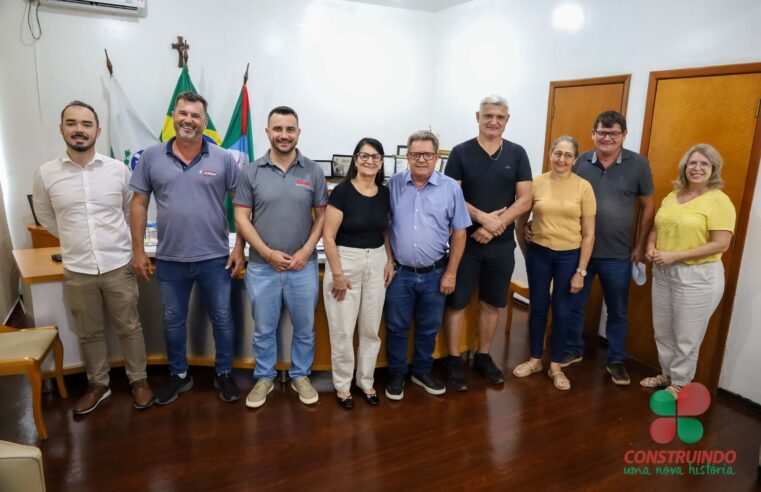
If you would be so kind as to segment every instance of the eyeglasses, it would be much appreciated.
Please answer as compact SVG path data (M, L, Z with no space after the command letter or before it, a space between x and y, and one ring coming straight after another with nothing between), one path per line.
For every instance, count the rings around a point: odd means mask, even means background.
M689 168L701 168L705 169L712 168L712 163L703 161L690 161L686 163L686 167Z
M417 161L421 159L428 161L430 161L437 157L437 153L433 152L409 152L407 155L410 160Z
M622 135L623 131L608 131L594 130L595 135L600 138L610 137L613 139L615 139Z
M576 155L572 153L567 152L563 152L559 150L555 150L557 151L552 152L552 156L556 158L557 159L565 158L567 160L574 160L576 159Z
M359 161L366 162L371 159L374 163L377 163L381 161L383 157L382 155L378 154L371 154L362 152L360 153L355 155L355 156Z

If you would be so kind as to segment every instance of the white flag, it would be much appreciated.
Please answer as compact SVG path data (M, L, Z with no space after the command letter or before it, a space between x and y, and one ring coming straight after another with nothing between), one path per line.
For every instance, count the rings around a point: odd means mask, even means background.
M115 77L111 76L106 82L109 91L110 121L109 125L111 145L111 151L115 159L120 160L133 171L144 149L152 145L160 143L156 132L152 131L134 109L120 85ZM148 223L155 223L156 213L155 201L151 199L148 210Z
M152 131L133 108L116 78L112 76L108 81L110 110L110 130L111 150L115 159L122 161L133 171L144 149L160 142L156 136L157 132Z

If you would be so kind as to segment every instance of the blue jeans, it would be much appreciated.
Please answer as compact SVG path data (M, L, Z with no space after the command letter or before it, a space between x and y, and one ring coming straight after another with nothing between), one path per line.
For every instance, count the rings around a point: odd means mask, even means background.
M626 361L627 355L625 346L628 327L628 296L631 279L631 262L629 258L621 259L592 258L587 268L588 273L582 291L575 296L572 312L572 324L567 337L566 346L566 352L581 355L584 348L582 337L585 315L585 308L589 295L594 276L599 275L602 287L604 300L607 308L607 316L606 335L609 345L607 360L607 364L622 363Z
M565 351L566 338L571 322L571 314L572 302L575 296L570 291L570 282L578 266L580 250L556 251L534 243L529 243L526 256L526 265L530 296L530 311L529 326L531 357L542 358L544 350L544 340L548 309L552 304L553 326L551 344L551 362L561 362ZM552 281L552 292L550 295L550 285Z
M424 375L431 372L433 361L432 355L435 347L435 339L442 322L446 297L440 292L440 283L444 269L440 268L427 273L419 274L399 268L386 292L385 310L387 334L386 345L389 372L407 374L408 370L407 362L408 334L413 315L415 320L414 353L411 372L416 375Z
M195 262L181 262L156 260L156 277L159 283L164 305L163 315L164 327L164 335L170 371L173 375L186 372L188 368L187 355L187 328L188 306L193 284L197 282L202 292L202 297L207 305L209 317L212 324L216 352L215 367L218 374L230 372L233 358L234 325L230 305L231 282L230 271L225 269L228 257L221 257L213 259Z
M280 273L265 263L248 263L245 282L251 304L254 321L253 350L256 363L254 374L254 378L273 380L276 375L275 365L277 361L277 336L283 305L285 305L293 326L291 349L291 366L288 373L292 379L308 376L313 362L315 346L314 321L319 289L317 260L309 260L301 271L287 270Z

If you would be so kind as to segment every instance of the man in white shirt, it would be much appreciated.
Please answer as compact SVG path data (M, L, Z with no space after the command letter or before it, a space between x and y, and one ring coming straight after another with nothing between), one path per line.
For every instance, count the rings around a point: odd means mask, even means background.
M97 114L91 105L75 100L62 110L60 130L67 147L65 154L41 166L34 175L34 208L42 226L60 239L64 270L64 294L66 303L74 318L82 356L86 365L89 388L72 410L75 415L88 414L111 395L109 387L109 368L102 306L106 308L121 343L127 377L131 383L134 407L141 410L153 404L153 393L147 380L145 344L137 310L138 288L131 264L131 239L128 225L131 195L128 185L131 173L127 166L95 151L94 145L101 131Z

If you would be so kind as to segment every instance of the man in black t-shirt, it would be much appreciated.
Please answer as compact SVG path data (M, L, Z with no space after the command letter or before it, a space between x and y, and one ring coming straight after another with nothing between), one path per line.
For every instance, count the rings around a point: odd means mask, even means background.
M473 225L467 231L468 237L463 257L458 270L455 291L447 298L446 326L449 348L448 382L454 390L467 390L468 386L460 353L460 341L465 308L469 303L474 286L478 285L480 305L479 320L479 344L474 361L474 368L492 384L503 383L503 375L489 354L499 317L498 309L506 305L508 289L514 267L514 220L531 208L532 178L528 157L523 147L502 138L509 116L507 101L500 96L492 95L483 99L476 116L479 127L479 135L454 147L449 157L445 174L460 182Z

